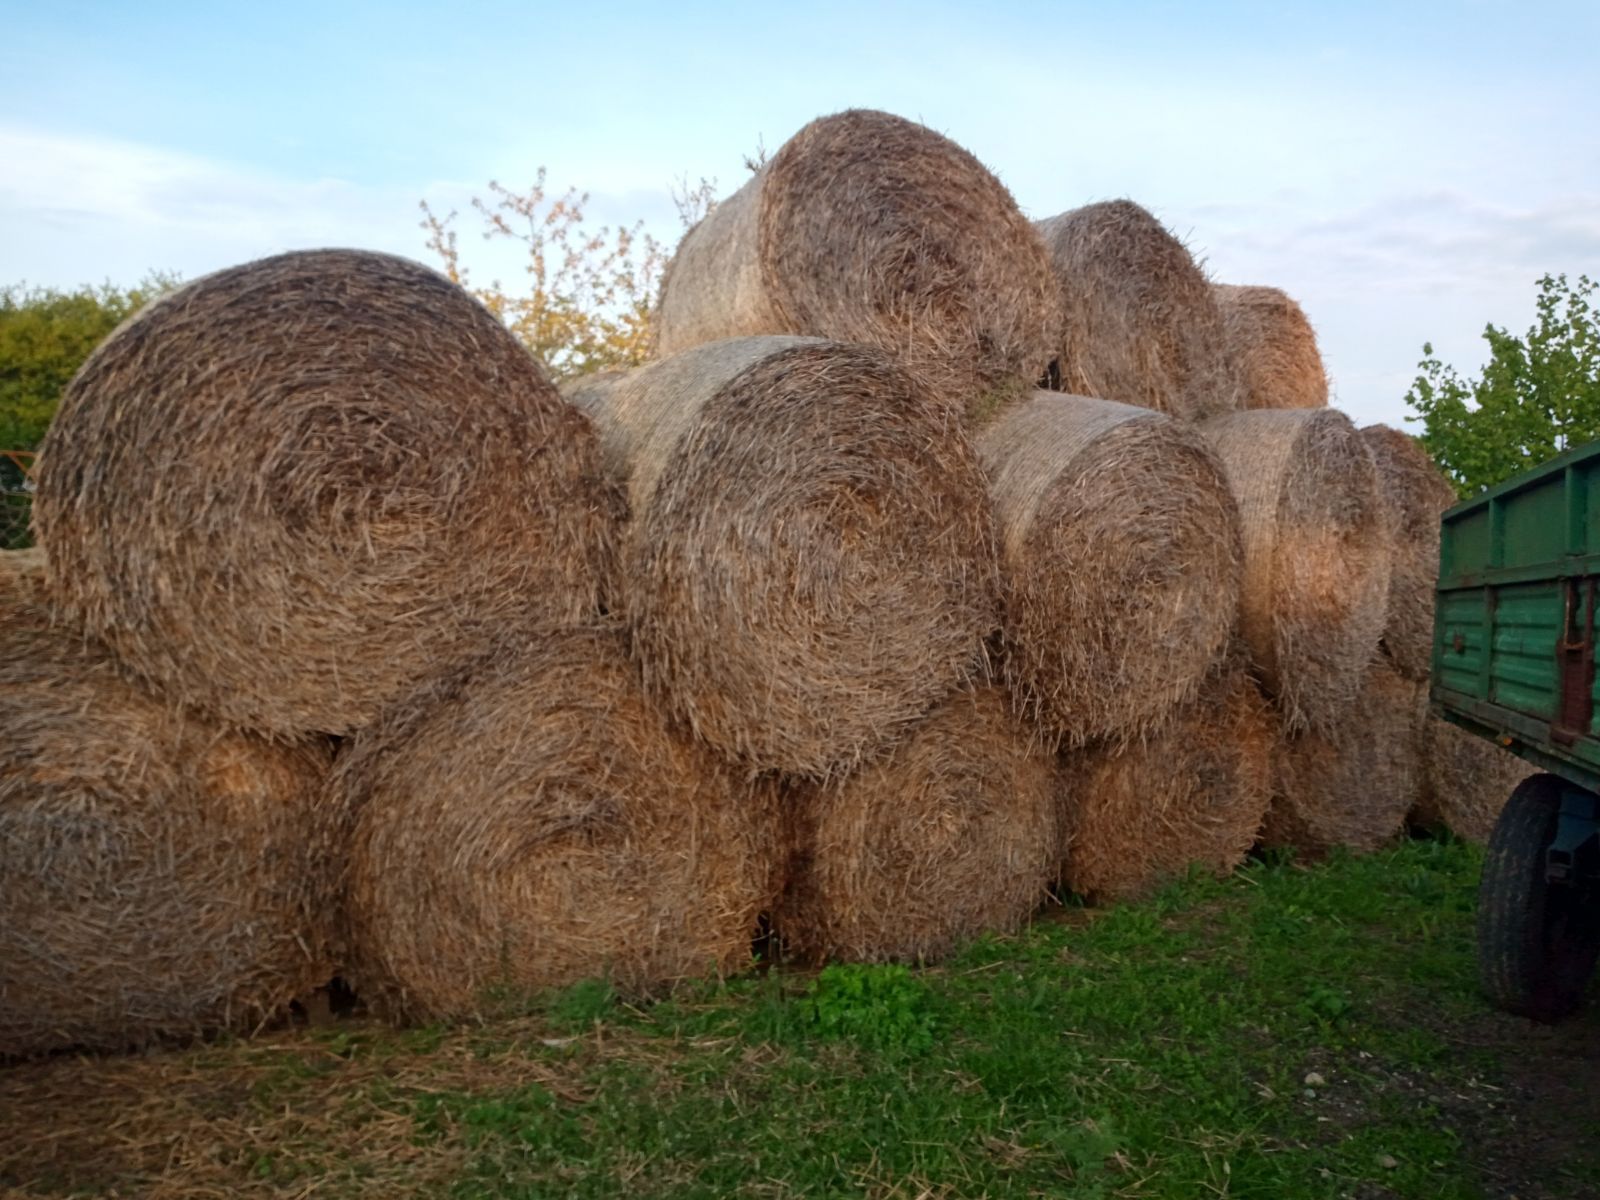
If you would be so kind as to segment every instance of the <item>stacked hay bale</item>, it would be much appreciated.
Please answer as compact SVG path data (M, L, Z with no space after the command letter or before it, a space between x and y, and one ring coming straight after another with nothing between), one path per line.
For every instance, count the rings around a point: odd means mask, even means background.
M1408 818L1413 826L1425 829L1446 829L1464 840L1487 843L1507 799L1518 784L1537 771L1528 762L1487 740L1425 711L1419 723L1417 752L1421 762L1418 796Z
M1239 381L1227 352L1223 322L1213 290L1187 249L1146 210L1126 199L1084 206L1036 224L1048 249L1064 311L1058 366L1062 390L1152 408L1186 419L1200 419L1236 409Z
M1244 535L1244 573L1239 612L1239 633L1262 683L1274 700L1287 733L1307 729L1331 735L1340 728L1363 685L1363 676L1383 629L1390 571L1387 517L1370 452L1348 419L1333 410L1241 412L1214 419L1201 426L1223 465L1239 507Z
M773 931L787 951L804 960L925 961L943 956L959 943L986 931L1006 931L1022 925L1042 901L1054 868L1058 822L1053 761L1029 728L1012 714L1002 689L986 686L953 693L885 756L840 782L796 785L788 796L791 859L785 889L773 915Z
M621 597L647 688L674 716L743 767L825 778L866 759L960 683L998 621L995 549L984 479L975 454L948 412L885 355L870 348L791 336L715 341L628 374L587 381L569 393L601 431L608 468L630 497L633 515L624 539Z
M1227 352L1240 385L1238 408L1247 409L1306 409L1326 407L1328 400L1328 380L1312 326L1300 306L1282 290L1270 287L1215 284L1214 293L1222 318Z
M768 789L742 784L702 747L674 733L642 693L614 628L554 630L515 656L494 656L415 695L353 741L333 783L334 804L358 814L350 847L347 907L355 986L379 1010L402 1019L487 1013L543 989L602 975L629 992L747 962L759 914L769 906L777 837Z
M1005 596L1004 674L1023 709L1056 739L1077 746L1097 738L1136 739L1159 725L1174 706L1191 699L1228 641L1240 588L1242 551L1237 509L1215 456L1199 434L1145 408L1040 391L1000 416L978 439L999 527Z
M1209 676L1196 699L1176 710L1153 736L1124 746L1101 745L1063 756L1060 791L1062 843L1059 872L1062 885L1094 902L1138 898L1194 867L1224 875L1240 864L1256 841L1272 795L1272 763L1277 740L1276 723L1250 677L1241 654L1226 657Z
M1421 782L1415 737L1426 701L1425 689L1396 670L1386 659L1375 655L1366 669L1362 687L1338 728L1328 732L1311 731L1279 742L1274 765L1274 796L1260 840L1267 847L1290 847L1313 858L1341 845L1361 852L1378 849L1398 837L1418 795Z
M759 334L807 334L873 346L900 356L923 385L959 408L980 411L1042 379L1051 361L1060 313L1043 247L1004 186L964 149L918 124L882 112L852 110L815 120L792 137L739 191L721 203L683 239L666 273L656 320L658 352L665 357L712 340Z
M173 698L239 727L291 737L307 731L344 734L364 726L428 675L483 653L506 628L593 618L607 571L617 503L602 483L595 435L501 323L458 287L429 269L389 256L350 250L285 254L207 276L149 305L98 348L69 386L40 453L34 529L52 564L52 598L64 620L109 644L121 661Z
M43 604L42 555L0 553L0 1058L72 1047L117 1048L214 1030L249 1032L328 979L333 972L329 829L317 804L331 754L324 742L271 744L179 710L124 678L103 649L55 628Z

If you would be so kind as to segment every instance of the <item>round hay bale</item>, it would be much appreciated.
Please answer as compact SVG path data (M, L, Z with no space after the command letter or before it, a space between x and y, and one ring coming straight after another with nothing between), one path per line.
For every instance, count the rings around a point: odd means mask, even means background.
M1260 840L1267 847L1292 847L1308 857L1319 857L1338 845L1367 853L1397 838L1420 792L1423 771L1415 733L1426 698L1424 687L1400 675L1387 661L1377 657L1368 667L1361 692L1349 708L1341 728L1332 737L1313 732L1280 739L1275 752L1273 797Z
M1227 352L1240 385L1238 407L1242 409L1309 409L1326 407L1328 400L1328 379L1312 326L1299 305L1283 291L1271 287L1213 284L1223 323Z
M985 686L953 693L887 755L840 782L793 786L788 798L792 848L789 877L772 922L784 951L805 960L930 961L985 931L1008 931L1024 924L1043 899L1055 867L1057 833L1054 761L1012 712L1002 688Z
M332 875L318 801L331 757L325 743L275 744L224 730L160 700L125 679L102 649L52 627L41 607L37 555L30 566L9 554L0 573L0 1058L74 1047L115 1049L220 1030L250 1032L331 977Z
M1004 672L1027 713L1072 745L1105 736L1136 737L1154 729L1175 705L1191 699L1227 644L1240 592L1242 549L1238 512L1220 465L1199 433L1145 408L1038 391L1000 416L977 439L999 528L1005 597Z
M1411 825L1421 828L1443 828L1468 841L1486 844L1512 790L1527 777L1537 773L1537 768L1488 739L1473 734L1430 713L1424 713L1419 732L1420 752L1424 765L1420 793L1409 817Z
M1435 467L1415 439L1398 430L1374 424L1360 431L1374 460L1389 513L1392 566L1382 644L1395 665L1406 677L1425 682L1430 676L1435 592L1439 567L1440 516L1458 500L1454 489Z
M1239 382L1228 359L1221 315L1208 280L1187 249L1148 211L1126 199L1088 205L1035 223L1048 249L1065 313L1059 359L1062 390L1152 408L1184 419L1199 419L1236 409Z
M1177 709L1161 729L1146 740L1121 747L1096 747L1063 756L1061 779L1062 826L1061 883L1093 902L1141 898L1194 866L1225 876L1243 861L1255 842L1272 795L1272 767L1277 725L1240 657L1229 659L1210 675L1196 700Z
M1244 534L1244 571L1238 627L1263 684L1276 701L1288 732L1310 729L1330 735L1337 731L1362 684L1362 674L1378 645L1384 623L1390 571L1388 517L1370 452L1345 415L1327 409L1314 411L1258 411L1230 414L1204 423L1202 429L1222 463L1239 506Z
M962 678L999 619L996 555L982 469L960 428L916 388L908 374L877 350L809 339L770 337L713 342L628 374L585 381L568 394L596 420L609 469L626 487L634 517L624 537L621 593L648 691L710 743L749 766L821 777L854 764L919 716Z
M1003 185L971 155L948 139L918 124L880 111L852 110L815 120L797 133L738 191L686 234L667 271L655 320L658 353L666 356L715 339L760 334L809 334L878 347L902 357L920 381L959 406L982 406L1042 379L1054 354L1060 313L1043 246Z
M358 815L352 838L346 903L354 988L378 1011L398 1019L489 1014L541 990L603 975L628 993L748 962L758 919L770 899L779 848L769 792L738 784L702 746L673 734L640 689L616 630L590 628L555 631L519 654L493 657L418 695L350 742L333 784Z
M597 443L586 420L564 403L532 358L489 312L447 279L413 262L376 253L330 250L285 254L207 276L150 305L112 334L70 383L40 455L34 519L61 614L108 643L127 665L179 701L208 710L233 725L278 734L352 732L431 673L484 652L508 629L543 621L592 618L618 513L601 480Z

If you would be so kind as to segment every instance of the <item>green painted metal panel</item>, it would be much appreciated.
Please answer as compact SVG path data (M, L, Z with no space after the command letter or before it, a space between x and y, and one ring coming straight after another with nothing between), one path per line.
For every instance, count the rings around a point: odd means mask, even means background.
M1506 497L1501 503L1503 548L1501 561L1493 565L1517 567L1558 561L1566 553L1567 517L1565 475L1558 474L1534 486Z

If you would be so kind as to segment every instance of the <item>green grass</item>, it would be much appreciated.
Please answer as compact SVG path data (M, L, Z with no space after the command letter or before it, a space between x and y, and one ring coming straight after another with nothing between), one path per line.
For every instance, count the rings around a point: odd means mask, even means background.
M366 1025L308 1036L304 1054L272 1057L250 1095L263 1114L316 1106L343 1087L346 1118L404 1142L375 1162L342 1156L304 1128L240 1154L241 1170L281 1185L317 1182L319 1197L405 1187L430 1162L439 1170L426 1192L470 1200L517 1197L708 1196L1273 1197L1478 1197L1485 1193L1467 1136L1478 1118L1459 1103L1509 1067L1494 1048L1465 1048L1451 1031L1486 1018L1473 984L1472 910L1480 853L1460 843L1412 842L1387 853L1305 869L1285 860L1253 865L1229 880L1190 879L1142 906L1060 911L1018 936L986 938L940 968L842 966L686 986L654 1005L628 1005L599 983L542 999L525 1020L458 1029L391 1031ZM266 1052L244 1045L198 1052L227 1058ZM430 1077L431 1056L449 1060L450 1070Z

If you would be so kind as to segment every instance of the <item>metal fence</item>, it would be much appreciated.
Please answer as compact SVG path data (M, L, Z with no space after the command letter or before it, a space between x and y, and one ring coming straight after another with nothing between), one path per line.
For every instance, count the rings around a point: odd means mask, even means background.
M0 450L0 549L18 549L31 545L29 522L32 504L32 485L29 477L35 457L29 452Z

